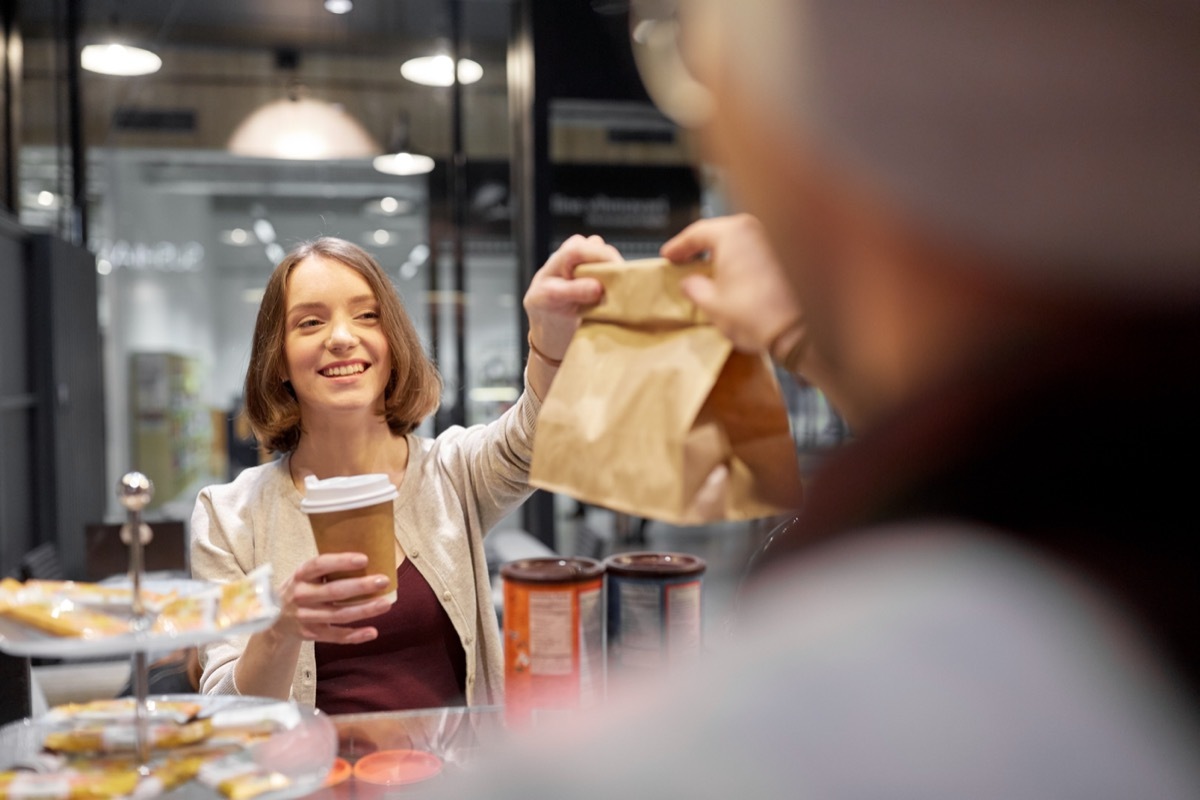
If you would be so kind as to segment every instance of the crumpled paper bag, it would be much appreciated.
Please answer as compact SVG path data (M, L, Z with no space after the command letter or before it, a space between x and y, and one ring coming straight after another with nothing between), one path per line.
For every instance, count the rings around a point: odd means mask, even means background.
M767 356L739 353L682 292L681 280L692 273L710 274L707 263L677 265L660 258L578 266L576 276L597 278L605 287L603 301L585 313L539 413L529 484L613 510L680 525L771 516L793 510L801 497L800 474L785 404Z

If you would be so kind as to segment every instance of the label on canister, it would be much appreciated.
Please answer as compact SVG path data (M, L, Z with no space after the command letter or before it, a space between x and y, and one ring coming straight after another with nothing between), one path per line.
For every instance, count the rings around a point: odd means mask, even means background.
M505 656L505 690L506 722L517 726L528 723L540 713L584 709L597 705L603 699L605 674L604 643L603 564L590 558L537 558L512 562L500 568L504 583L503 627Z
M608 663L613 673L627 675L673 666L697 659L702 649L702 583L706 565L700 557L678 553L635 552L615 555L606 560Z

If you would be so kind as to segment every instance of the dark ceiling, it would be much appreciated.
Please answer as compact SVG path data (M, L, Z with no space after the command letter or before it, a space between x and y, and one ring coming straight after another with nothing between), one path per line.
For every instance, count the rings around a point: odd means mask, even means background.
M293 48L307 53L388 52L406 44L434 41L451 36L449 0L354 0L353 11L338 16L323 9L323 0L81 0L83 12L82 37L109 36L115 27L122 36L148 44L218 48L259 49ZM512 0L459 0L465 47L491 51L504 48L511 25ZM21 25L28 36L44 36L61 29L67 0L32 0L21 4Z

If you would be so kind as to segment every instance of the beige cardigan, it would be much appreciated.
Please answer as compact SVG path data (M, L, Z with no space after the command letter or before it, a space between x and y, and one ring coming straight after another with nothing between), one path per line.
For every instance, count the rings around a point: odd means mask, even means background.
M461 639L467 657L466 694L468 705L499 704L503 697L503 650L492 600L482 541L483 535L530 494L527 482L539 399L527 390L510 410L491 424L449 429L433 440L409 435L409 461L395 506L395 531L401 547L437 595ZM300 507L301 496L291 481L286 458L245 470L231 483L206 487L199 495L191 520L191 565L194 578L220 582L238 579L264 563L272 563L276 587L316 552L308 522ZM238 694L233 669L249 638L243 635L201 647L202 693ZM292 699L311 707L315 704L316 668L313 642L305 641L302 646L291 690Z

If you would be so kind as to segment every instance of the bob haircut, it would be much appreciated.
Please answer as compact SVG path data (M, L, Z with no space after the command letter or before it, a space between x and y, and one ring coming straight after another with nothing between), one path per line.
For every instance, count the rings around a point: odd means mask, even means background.
M394 287L376 260L362 248L339 238L323 237L297 246L278 264L269 278L257 316L249 365L245 382L245 408L252 430L262 446L284 453L291 453L298 446L302 431L300 407L290 383L283 378L286 374L285 354L287 283L293 269L310 256L318 256L339 262L355 270L366 280L379 304L381 326L388 344L391 372L385 391L383 414L393 435L404 435L412 431L437 408L442 386L439 374L425 354L420 341Z

